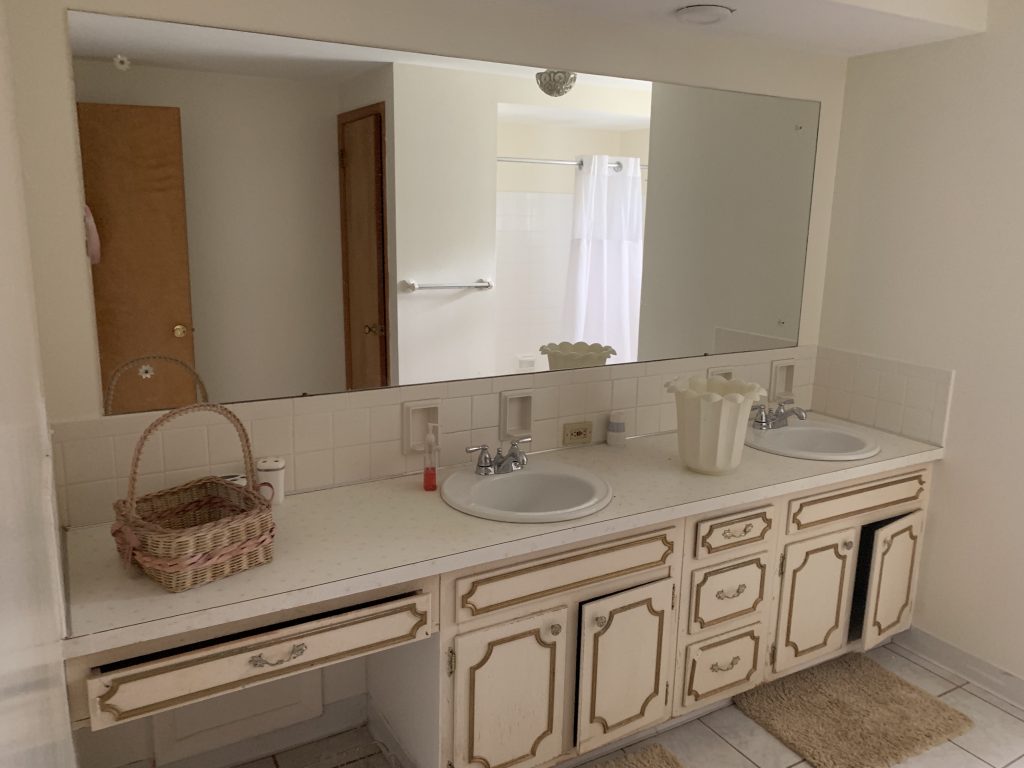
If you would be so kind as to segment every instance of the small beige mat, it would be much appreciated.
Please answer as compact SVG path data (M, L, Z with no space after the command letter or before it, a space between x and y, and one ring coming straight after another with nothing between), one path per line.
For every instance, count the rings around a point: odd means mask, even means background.
M764 685L735 697L734 702L740 710L817 768L883 768L894 765L964 733L972 727L970 719L933 696L920 690L861 654L850 654Z
M605 760L601 760L594 764L592 768L684 768L673 754L660 744L653 743L638 750Z

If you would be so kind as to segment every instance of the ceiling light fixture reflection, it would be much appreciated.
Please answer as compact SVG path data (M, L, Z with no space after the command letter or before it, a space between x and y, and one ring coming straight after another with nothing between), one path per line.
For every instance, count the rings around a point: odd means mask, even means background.
M677 20L690 24L707 25L718 23L728 18L734 13L735 9L720 4L693 4L678 8L675 12Z

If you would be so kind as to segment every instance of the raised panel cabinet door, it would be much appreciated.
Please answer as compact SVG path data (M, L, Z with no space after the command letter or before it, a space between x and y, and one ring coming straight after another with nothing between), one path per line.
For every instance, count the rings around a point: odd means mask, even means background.
M870 649L892 635L909 628L912 617L913 598L915 593L921 547L921 536L924 520L924 511L917 511L877 530L874 539L864 627L864 639L865 649Z
M578 744L580 752L585 752L662 721L668 716L670 630L672 626L672 584L670 578L585 603L581 608L578 709Z
M567 608L563 607L455 637L454 709L454 765L458 768L481 766L485 768L528 768L550 761L565 750L564 718Z
M853 579L855 575L858 529L848 529L791 544L786 547L780 601L780 610L776 643L774 668L777 673L840 649L846 642Z

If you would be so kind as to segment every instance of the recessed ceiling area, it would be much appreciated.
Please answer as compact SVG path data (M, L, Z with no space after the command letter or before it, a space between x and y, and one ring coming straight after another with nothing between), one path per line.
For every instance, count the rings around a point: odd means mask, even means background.
M702 34L751 37L807 52L853 56L924 44L984 32L986 24L988 0L708 0L736 10L719 23L704 26L686 25ZM610 21L632 26L676 23L675 10L700 0L516 0L521 3L567 14L598 15Z

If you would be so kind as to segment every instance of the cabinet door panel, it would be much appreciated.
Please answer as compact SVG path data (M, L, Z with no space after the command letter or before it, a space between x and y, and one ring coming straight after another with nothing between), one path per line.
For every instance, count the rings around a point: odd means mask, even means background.
M566 654L567 607L554 610L455 637L456 664L454 697L455 717L454 764L459 768L476 764L485 768L527 768L550 761L565 750L564 683Z
M661 721L667 716L672 590L671 579L664 580L586 603L581 607L578 725L579 752L585 752Z
M845 644L850 605L852 583L856 568L857 529L849 529L791 544L785 548L785 563L780 600L780 609L774 668L777 672L802 664L840 649Z
M866 649L873 647L888 637L909 628L912 616L912 601L916 585L924 511L917 511L877 530L875 534L865 616L864 639Z

